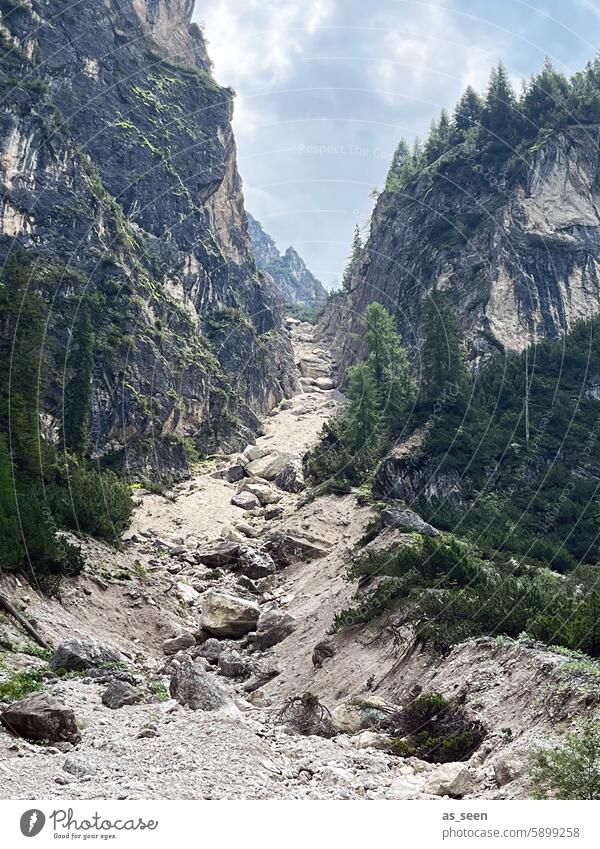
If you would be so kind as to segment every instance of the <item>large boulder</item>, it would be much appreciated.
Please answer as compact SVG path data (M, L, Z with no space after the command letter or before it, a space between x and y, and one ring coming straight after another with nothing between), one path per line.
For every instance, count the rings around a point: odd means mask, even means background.
M494 775L497 785L501 787L515 780L525 773L530 761L530 752L526 751L517 751L498 757L494 763Z
M244 686L245 692L252 693L262 687L276 676L280 674L280 670L271 661L255 661L252 666L252 675Z
M350 734L355 734L362 730L377 727L391 715L398 710L397 706L378 696L361 695L348 699L334 708L331 715L331 721L336 730Z
M237 597L226 593L211 590L203 595L202 602L201 624L203 629L217 636L238 637L255 630L261 610L255 602Z
M255 645L260 650L265 650L281 642L295 630L297 622L292 616L285 612L276 608L271 608L261 612L256 629L256 636Z
M240 492L249 492L257 498L262 506L278 503L281 499L282 495L276 491L264 481L259 481L249 480L241 485Z
M170 681L170 695L181 704L189 706L192 710L214 711L228 704L229 700L227 696L213 676L205 670L201 664L193 661L186 661L176 670Z
M254 549L249 546L240 549L238 564L239 570L247 577L253 579L259 579L272 574L276 571L276 565L271 557L267 552Z
M197 651L197 655L209 661L212 665L217 665L220 655L224 652L235 647L236 643L231 640L220 640L214 637L209 637Z
M331 639L326 638L315 645L312 655L312 663L315 668L321 668L324 661L334 656L336 652L336 649L335 645Z
M408 508L398 507L388 507L383 510L381 514L381 518L385 526L398 529L406 530L407 532L414 531L425 536L434 537L439 536L440 532L435 528L426 522L416 513Z
M260 507L260 502L256 496L249 492L242 491L234 495L231 500L231 504L245 510L252 510Z
M274 482L277 487L285 491L293 493L301 493L306 487L303 473L302 466L299 460L295 459L288 462L275 478Z
M246 468L246 472L249 476L261 478L269 481L274 480L277 476L293 457L288 453L272 452L266 456L250 462Z
M243 479L245 475L245 469L243 465L237 463L227 467L216 471L211 474L211 477L223 480L229 483L234 483Z
M326 391L334 389L336 385L335 381L328 377L320 377L315 379L314 383L320 390Z
M18 702L14 703L0 714L0 721L9 731L18 736L35 741L63 742L78 743L81 739L73 710L67 707L47 693L35 693Z
M274 449L253 445L248 445L244 451L242 456L247 463L260 459L272 453Z
M277 563L283 565L288 565L295 562L323 558L330 553L331 548L329 543L308 535L288 530L286 531L276 531L272 533L265 547Z
M92 638L81 639L73 638L61 642L50 659L49 664L54 671L61 670L68 671L82 671L101 667L113 664L122 664L127 663L127 658L116 648Z
M110 709L117 709L127 705L131 705L136 704L142 701L143 695L141 690L127 682L116 679L111 682L103 693L101 699L103 704Z
M474 788L474 781L465 764L461 763L445 763L437 766L425 785L424 789L426 793L439 796L449 796L453 798L460 798L472 792Z
M226 541L207 544L202 546L197 549L194 556L198 562L211 568L230 567L237 563L239 552L239 543L228 540Z

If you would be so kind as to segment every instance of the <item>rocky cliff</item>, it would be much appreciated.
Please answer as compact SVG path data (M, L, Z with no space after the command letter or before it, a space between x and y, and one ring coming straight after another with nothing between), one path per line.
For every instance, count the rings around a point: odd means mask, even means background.
M83 303L91 312L96 339L91 429L95 454L120 453L131 466L182 466L188 438L201 451L247 443L259 426L258 418L292 389L290 342L281 328L282 300L271 280L257 270L250 247L231 126L232 92L214 82L201 30L191 22L194 0L84 0L71 7L58 0L2 0L0 24L2 104L0 108L0 251L2 259L22 248L29 262L32 286L43 294L47 304L52 377L42 407L45 437L56 440L61 421L62 380L71 330Z
M283 296L285 303L301 303L309 305L314 305L326 299L327 293L321 282L309 271L301 257L292 246L288 247L284 254L280 253L273 239L264 230L259 222L247 213L249 231L257 266L272 277Z
M425 169L401 191L384 191L378 199L368 240L355 273L348 298L334 300L323 319L322 330L333 339L343 369L360 353L360 338L353 334L368 302L378 300L395 315L406 346L414 350L420 344L423 303L432 288L446 289L461 323L471 358L478 361L498 349L519 351L537 339L558 337L578 320L600 312L600 178L596 125L541 131L537 139L510 157L487 162L478 152L455 148Z

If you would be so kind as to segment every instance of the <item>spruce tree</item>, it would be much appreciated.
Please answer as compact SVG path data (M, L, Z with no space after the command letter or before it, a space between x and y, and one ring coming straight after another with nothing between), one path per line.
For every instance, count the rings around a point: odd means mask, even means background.
M405 168L406 159L410 159L410 150L406 141L401 139L394 154L387 176L385 186L385 191L397 191L402 188L404 184L402 179Z
M458 142L463 141L469 131L479 126L482 117L483 107L483 103L477 92L470 86L468 86L455 108L453 118L453 138Z
M347 451L350 455L350 463L355 471L355 482L359 482L371 466L377 455L379 440L380 418L377 387L371 366L368 362L361 362L348 369L348 397L350 402L346 417L343 440Z
M450 143L450 121L446 110L442 109L439 120L433 120L431 124L430 132L425 144L424 151L424 158L427 164L429 164L435 161L446 152Z
M532 78L526 90L522 100L522 111L526 121L524 127L525 132L531 136L535 136L540 128L552 128L560 126L567 120L568 111L568 102L571 89L570 83L564 75L554 69L551 61L547 58L541 72Z
M72 375L65 390L64 407L64 443L65 449L79 456L85 456L88 450L90 437L88 423L90 410L94 361L94 343L89 308L85 304L81 309L74 331L67 362L67 371Z
M403 347L392 316L379 302L372 302L367 308L363 322L365 329L365 338L369 353L367 362L371 368L377 392L377 400L383 422L389 434L393 436L402 429L415 397L415 388L411 377L407 354Z
M504 65L500 62L491 72L482 117L482 125L486 132L483 138L491 149L497 149L512 145L516 138L520 124L519 115L516 105L516 96Z

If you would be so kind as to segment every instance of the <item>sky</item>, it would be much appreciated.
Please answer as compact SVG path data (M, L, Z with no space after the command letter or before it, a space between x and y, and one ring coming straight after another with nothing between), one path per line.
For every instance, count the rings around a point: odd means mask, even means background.
M382 186L398 139L424 137L432 119L443 106L451 110L467 84L484 91L491 66L502 59L517 86L540 68L547 55L559 70L571 75L600 49L600 2L596 0L385 0L197 0L193 19L203 26L217 82L235 88L234 129L247 209L261 222L283 250L292 243L312 271L328 288L339 284L356 223L366 238L373 204L371 189Z

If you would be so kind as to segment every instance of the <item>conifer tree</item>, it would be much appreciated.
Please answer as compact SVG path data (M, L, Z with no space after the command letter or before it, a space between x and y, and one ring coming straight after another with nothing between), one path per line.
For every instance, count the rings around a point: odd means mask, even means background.
M10 569L19 566L22 562L24 553L16 507L14 473L5 435L0 432L0 569Z
M81 309L74 331L67 362L67 371L72 374L66 388L64 403L64 443L66 450L80 456L85 456L89 446L89 430L88 423L90 410L94 359L94 342L88 305L84 305Z
M394 154L387 176L385 186L385 191L397 191L403 187L403 176L406 160L410 158L410 150L406 141L401 139Z
M371 368L377 392L377 400L383 421L390 435L394 435L402 429L407 415L414 400L415 388L412 380L407 356L391 314L379 303L373 302L367 307L364 320L365 338L369 352L367 363Z
M482 117L482 126L487 130L484 139L491 148L501 148L512 145L517 136L520 123L515 94L504 65L500 62L491 72Z
M39 469L40 440L38 411L39 407L39 395L43 389L38 382L44 379L47 370L44 354L44 309L40 297L30 289L30 268L24 255L18 254L7 263L0 282L0 430L9 436L14 461L20 469L33 474Z
M550 60L547 58L541 72L533 77L526 89L522 102L522 110L526 121L524 129L529 135L536 135L539 128L553 128L561 125L567 118L568 100L571 88L570 83L564 75L555 70Z
M358 481L369 468L373 460L377 455L380 419L377 388L370 363L362 362L351 367L348 371L348 396L350 403L345 425L344 436L344 443L351 457L351 464L355 468Z
M483 107L483 103L478 93L470 86L468 86L455 108L453 118L453 137L458 142L462 141L469 131L479 126L482 117Z

